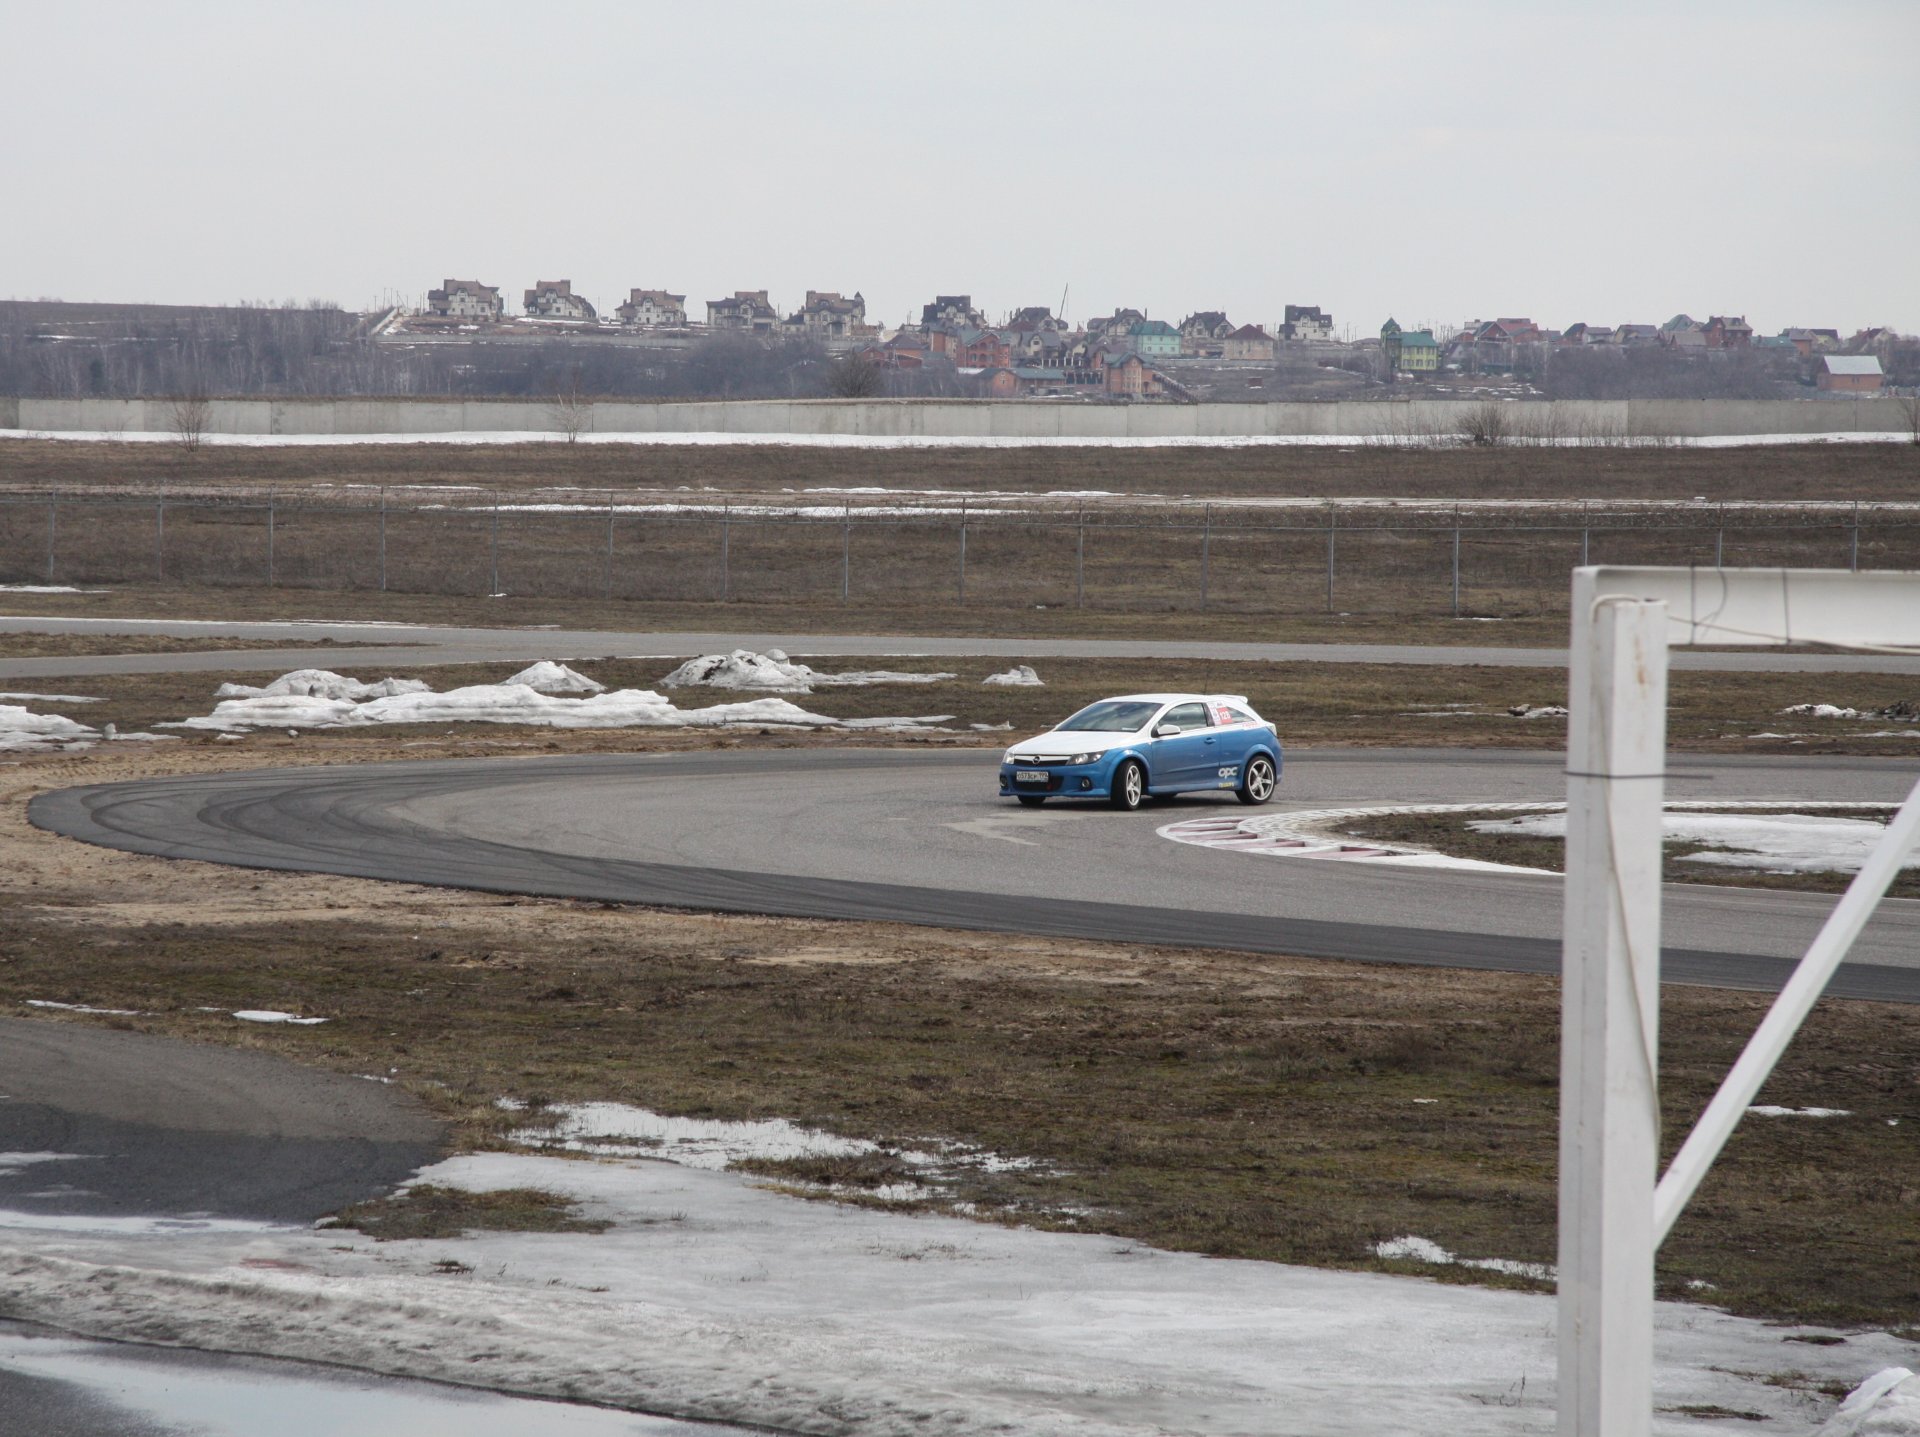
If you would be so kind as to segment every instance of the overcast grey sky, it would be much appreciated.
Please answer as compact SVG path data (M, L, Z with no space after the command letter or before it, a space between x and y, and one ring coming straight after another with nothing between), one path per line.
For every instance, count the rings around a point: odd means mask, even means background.
M0 102L8 153L0 235L0 296L188 303L320 297L358 308L457 276L500 285L512 308L535 279L564 277L606 310L635 285L685 292L695 319L705 299L762 286L790 310L808 287L865 292L870 317L895 324L936 292L968 292L991 313L1068 298L1074 318L1130 304L1171 320L1203 307L1266 323L1288 302L1321 304L1344 327L1525 314L1552 327L1743 311L1762 333L1793 325L1920 327L1920 2L1658 3L1093 3L981 6L855 0L479 3L0 0L9 57Z

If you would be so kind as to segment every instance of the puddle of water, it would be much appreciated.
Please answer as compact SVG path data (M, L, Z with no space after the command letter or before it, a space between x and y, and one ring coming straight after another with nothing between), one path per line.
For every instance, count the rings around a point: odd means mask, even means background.
M745 1429L672 1420L375 1376L309 1368L293 1363L130 1346L32 1334L28 1329L0 1323L0 1394L8 1389L8 1376L62 1383L96 1415L102 1406L126 1414L123 1428L92 1428L102 1437L116 1432L208 1437L366 1437L648 1437L749 1437Z

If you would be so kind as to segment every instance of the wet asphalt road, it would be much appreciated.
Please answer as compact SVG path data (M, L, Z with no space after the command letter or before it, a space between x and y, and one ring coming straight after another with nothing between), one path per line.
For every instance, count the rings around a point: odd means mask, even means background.
M481 889L729 911L884 920L1056 936L1518 971L1558 968L1560 883L1551 876L1425 870L1240 854L1174 844L1155 833L1160 825L1209 812L1244 813L1228 799L1201 796L1130 815L1059 803L1032 812L995 797L995 754L811 751L518 758L202 775L43 794L29 811L38 825L131 851ZM1555 799L1565 796L1561 756L1536 752L1315 750L1288 763L1281 803L1319 808L1357 803ZM1834 901L1817 895L1672 884L1665 893L1666 978L1759 990L1778 986ZM1912 765L1895 759L1684 758L1668 782L1671 798L1898 801L1912 784ZM1920 1002L1920 901L1888 900L1830 989L1837 994Z

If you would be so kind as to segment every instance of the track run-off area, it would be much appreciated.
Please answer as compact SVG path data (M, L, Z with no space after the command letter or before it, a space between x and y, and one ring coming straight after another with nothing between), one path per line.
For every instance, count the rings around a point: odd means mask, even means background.
M38 826L93 843L152 855L504 892L730 912L894 922L1046 936L1509 971L1552 972L1559 966L1561 882L1557 876L1284 860L1167 841L1157 830L1182 820L1376 803L1551 801L1565 796L1564 759L1556 753L1472 750L1307 750L1290 756L1274 806L1246 811L1226 796L1193 796L1130 814L1063 802L1028 811L995 796L997 753L800 749L432 761L198 775L68 789L36 797L29 814ZM1668 981L1757 990L1777 989L1835 901L1832 895L1670 884L1665 894L1663 977ZM1911 765L1896 759L1674 756L1666 790L1673 800L1899 801L1911 782ZM1887 899L1830 987L1834 996L1920 1002L1920 901Z

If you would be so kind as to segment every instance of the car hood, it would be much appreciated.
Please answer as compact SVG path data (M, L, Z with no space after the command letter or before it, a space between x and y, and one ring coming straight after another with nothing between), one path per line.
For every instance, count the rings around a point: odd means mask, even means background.
M1037 759L1066 757L1085 752L1102 751L1129 746L1138 742L1140 737L1138 731L1121 733L1076 731L1072 732L1051 731L1010 745L1007 750L1008 755L1030 756Z

